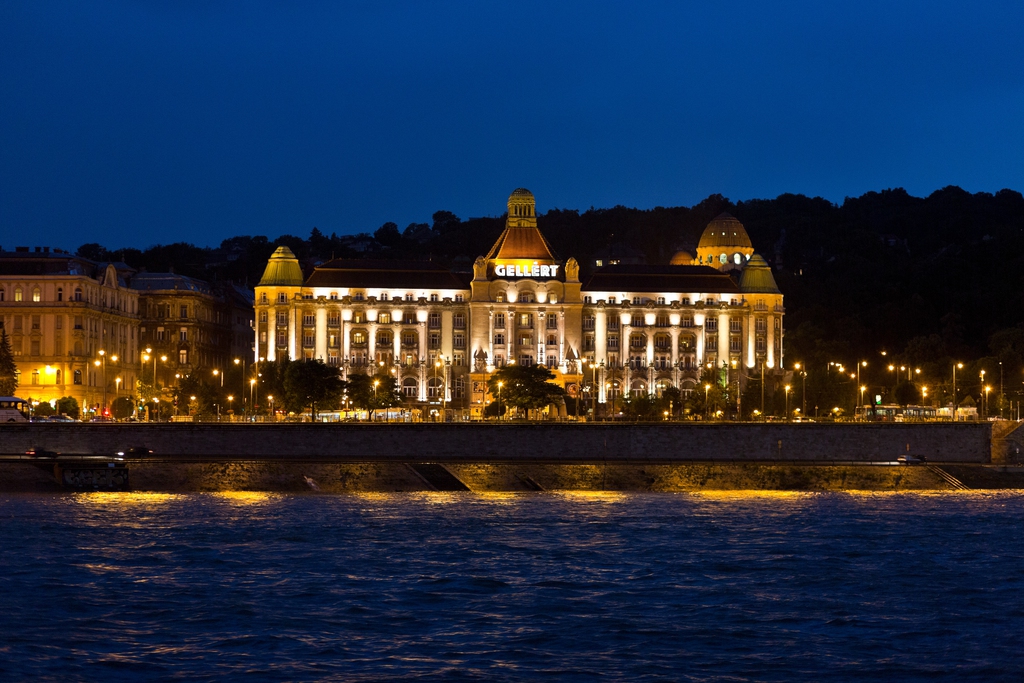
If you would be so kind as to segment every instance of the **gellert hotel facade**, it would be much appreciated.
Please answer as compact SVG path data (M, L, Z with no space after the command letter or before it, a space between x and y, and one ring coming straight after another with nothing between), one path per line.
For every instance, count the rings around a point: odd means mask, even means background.
M509 197L506 227L490 251L475 260L472 272L457 272L423 261L335 260L319 265L305 277L296 256L286 247L276 249L255 292L255 359L319 359L339 369L345 379L353 373L389 372L396 378L410 409L421 413L445 407L464 417L477 417L493 397L487 393L487 380L496 369L511 363L546 366L571 396L607 415L618 398L638 394L655 395L670 385L687 392L697 389L703 368L718 368L729 383L739 383L750 374L780 375L783 365L783 299L767 263L754 250L742 223L725 213L708 224L694 254L679 251L668 265L603 265L581 283L575 258L559 259L537 227L535 196L519 188Z

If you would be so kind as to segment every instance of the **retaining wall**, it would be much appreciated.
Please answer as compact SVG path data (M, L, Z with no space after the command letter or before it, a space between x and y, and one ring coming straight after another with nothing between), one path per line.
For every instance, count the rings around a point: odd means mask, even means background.
M870 424L770 423L766 424L690 423L615 424L536 423L404 424L200 424L54 424L0 424L0 454L20 454L35 446L67 454L109 454L133 446L147 446L157 458L238 460L319 459L343 462L392 461L482 462L583 462L775 461L856 462L891 461L901 454L925 455L930 461L984 463L991 461L992 427L988 423Z

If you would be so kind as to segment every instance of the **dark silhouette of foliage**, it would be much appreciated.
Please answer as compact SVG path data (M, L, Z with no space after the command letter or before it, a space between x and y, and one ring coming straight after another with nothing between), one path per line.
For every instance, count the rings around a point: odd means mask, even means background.
M6 333L6 329L0 328L0 396L15 396L19 382L17 367L14 359L10 340Z
M556 378L553 373L542 365L531 366L517 365L509 365L496 370L487 381L490 393L497 398L499 394L499 383L501 383L500 392L503 411L507 407L525 411L542 409L561 400L565 393L564 389L550 381Z

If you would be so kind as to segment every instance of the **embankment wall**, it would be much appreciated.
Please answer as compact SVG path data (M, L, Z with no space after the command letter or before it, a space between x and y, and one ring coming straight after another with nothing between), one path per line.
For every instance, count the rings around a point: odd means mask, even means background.
M152 448L155 457L179 460L258 460L307 459L343 462L402 462L415 461L496 463L507 462L594 462L771 461L850 462L892 461L902 454L922 455L934 462L987 463L992 459L992 429L990 424L821 424L817 423L717 424L713 423L587 424L562 423L380 424L344 423L336 424L44 424L0 424L0 454L20 454L35 446L67 454L110 454L136 445Z

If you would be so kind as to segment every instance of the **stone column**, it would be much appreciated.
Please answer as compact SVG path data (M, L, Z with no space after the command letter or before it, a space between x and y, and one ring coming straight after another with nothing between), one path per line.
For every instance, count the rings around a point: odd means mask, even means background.
M775 368L775 362L774 345L775 333L774 324L775 316L771 315L767 315L766 318L767 331L766 348L766 365L770 368Z
M319 304L316 310L315 325L315 357L326 361L327 357L327 311L323 304Z
M297 337L299 334L297 317L299 316L298 305L294 300L290 305L289 310L288 339L289 337L289 358L295 361L298 357L298 350Z
M703 313L694 313L694 323L696 332L695 337L695 348L696 363L698 368L702 368L704 364L704 350L705 332L704 327L705 321L705 317Z
M373 372L377 372L376 347L376 335L378 326L375 321L368 321L368 363L374 367Z
M756 347L755 326L753 317L751 312L748 308L743 318L745 346L744 353L746 359L745 363L748 369L753 368L756 363Z
M725 311L719 313L718 318L719 335L718 338L718 365L720 368L723 361L728 364L730 359L729 350L729 341L731 332L729 326L729 316Z
M595 362L605 361L607 364L607 314L604 308L600 306L594 311L595 321L594 331L595 337Z
M494 335L495 331L494 324L494 314L493 309L488 309L488 340L487 342L488 354L487 364L494 366Z

